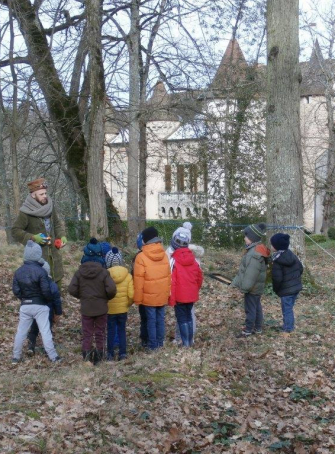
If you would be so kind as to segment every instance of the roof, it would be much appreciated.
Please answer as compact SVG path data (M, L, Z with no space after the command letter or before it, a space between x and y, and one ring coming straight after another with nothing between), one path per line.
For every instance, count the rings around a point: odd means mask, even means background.
M231 86L237 83L242 79L243 80L245 79L246 71L248 64L240 47L236 39L231 39L229 42L225 52L218 68L211 84L210 85L211 89L218 90Z

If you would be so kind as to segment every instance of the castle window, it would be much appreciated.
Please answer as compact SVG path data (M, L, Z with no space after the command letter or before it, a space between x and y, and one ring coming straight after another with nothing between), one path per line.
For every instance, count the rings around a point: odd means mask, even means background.
M167 192L171 192L171 165L165 165L165 191Z
M180 192L184 192L185 188L184 175L184 166L182 165L177 165L177 191Z
M186 210L186 218L191 218L192 216L192 215L191 211L189 207L187 207Z
M170 218L174 219L175 217L174 209L171 207L170 206L169 213L169 218Z
M182 212L180 207L178 207L177 210L177 218L182 218Z

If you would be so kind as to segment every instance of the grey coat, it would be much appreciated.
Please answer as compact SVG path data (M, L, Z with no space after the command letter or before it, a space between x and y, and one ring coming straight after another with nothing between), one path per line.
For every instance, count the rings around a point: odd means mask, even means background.
M234 279L231 285L237 288L244 293L249 293L261 296L264 291L266 279L267 259L270 255L269 249L264 244L256 244L249 249L248 249L242 259L237 276Z

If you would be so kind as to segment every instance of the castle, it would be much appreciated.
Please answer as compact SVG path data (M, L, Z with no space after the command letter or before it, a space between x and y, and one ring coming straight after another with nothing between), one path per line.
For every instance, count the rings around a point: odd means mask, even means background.
M208 145L209 124L215 124L217 129L211 136L211 143L226 128L227 118L237 96L238 88L244 89L248 85L257 84L259 94L255 96L256 102L250 102L246 110L251 110L250 121L254 121L261 134L265 135L265 119L261 116L259 106L265 106L264 85L265 65L248 65L237 40L231 40L214 77L209 86L202 90L191 90L181 93L168 93L163 82L158 81L146 106L147 158L146 213L147 219L206 217L211 207L213 180L218 180L217 163L213 157L213 162L202 152ZM325 80L321 63L322 55L317 42L309 62L300 63L302 76L301 91L301 114L302 160L304 179L304 225L312 231L319 232L322 224L323 202L323 192L317 183L325 178L328 152L328 119L325 100ZM104 167L105 171L105 184L122 219L126 218L127 206L127 150L128 134L125 120L118 122L114 119L107 124ZM260 187L257 195L264 193L261 197L265 198L265 190ZM258 204L249 194L248 203ZM220 190L225 191L224 181Z

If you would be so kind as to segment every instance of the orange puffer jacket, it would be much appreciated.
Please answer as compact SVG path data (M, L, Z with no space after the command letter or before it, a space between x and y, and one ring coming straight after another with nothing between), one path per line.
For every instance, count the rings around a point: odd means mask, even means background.
M153 243L142 246L142 252L136 256L134 267L134 300L135 304L142 304L146 306L163 306L167 304L170 294L171 280L170 263L161 243Z

